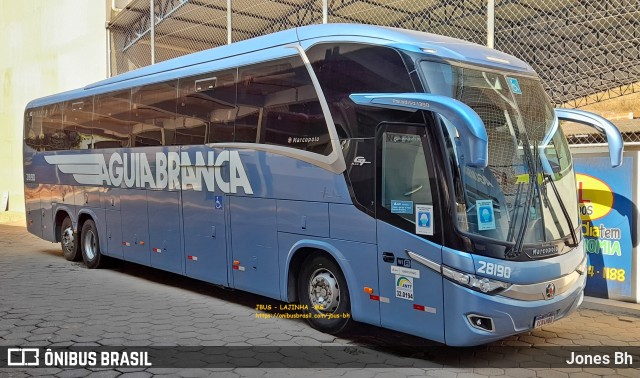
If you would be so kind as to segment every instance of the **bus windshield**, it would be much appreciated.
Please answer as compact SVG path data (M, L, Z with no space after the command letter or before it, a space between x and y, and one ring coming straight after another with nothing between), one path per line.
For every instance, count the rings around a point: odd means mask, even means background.
M462 188L457 200L457 221L461 230L495 240L502 244L521 248L523 243L538 244L564 239L566 246L574 246L577 242L578 213L575 180L571 158L566 139L559 126L552 107L540 82L536 78L480 68L459 67L445 63L421 62L421 69L430 92L454 98L464 103L477 112L485 125L488 137L488 164L485 169L466 166L455 128L448 120L441 118L448 130Z

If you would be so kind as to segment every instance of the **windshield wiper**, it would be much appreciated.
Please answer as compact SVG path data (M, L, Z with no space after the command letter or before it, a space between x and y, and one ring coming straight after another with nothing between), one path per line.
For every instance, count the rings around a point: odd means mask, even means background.
M578 246L579 241L570 215L564 202L561 197L554 180L550 174L544 172L544 179L550 183L559 205L566 220L569 227L573 243L568 244L566 245L570 247L574 247ZM544 194L546 196L548 202L548 196L545 189Z
M526 136L522 138L524 156L529 168L529 189L523 211L521 227L519 229L515 244L512 248L505 251L505 258L512 259L518 257L522 252L522 248L529 224L530 214L529 214L535 195L536 188L537 190L537 167L535 163L537 157L537 153L536 149L532 158L531 154L531 147L527 137Z

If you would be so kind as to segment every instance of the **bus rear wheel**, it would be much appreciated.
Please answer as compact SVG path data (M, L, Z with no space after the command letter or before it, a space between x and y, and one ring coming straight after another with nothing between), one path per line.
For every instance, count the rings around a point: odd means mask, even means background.
M59 239L61 243L61 248L64 256L66 260L71 261L79 261L82 257L80 250L80 246L76 236L79 236L75 233L71 219L67 215L61 223Z
M93 220L90 219L85 221L82 227L81 235L80 239L81 243L82 257L87 268L92 269L98 268L100 266L102 258L100 251L98 234L96 226Z
M312 327L326 333L335 334L344 330L350 322L350 298L345 278L338 265L332 260L322 255L311 255L304 263L298 279L299 304L307 306L310 316L307 320Z

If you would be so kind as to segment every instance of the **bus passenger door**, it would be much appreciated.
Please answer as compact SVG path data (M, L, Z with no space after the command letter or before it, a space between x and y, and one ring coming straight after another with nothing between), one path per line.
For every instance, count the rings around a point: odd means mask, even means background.
M227 214L229 201L227 196L219 189L219 183L213 188L209 188L202 181L199 186L188 185L182 189L182 214L184 234L184 263L187 276L220 285L228 286L225 213ZM187 152L192 164L196 163L196 153L208 158L207 152L211 149L201 146L183 146L181 150L181 158ZM221 170L220 175L224 182L228 182L228 165L217 168ZM186 169L194 169L194 167L186 167L185 161L181 161L184 173ZM216 148L215 157L223 150ZM204 174L208 174L208 168ZM195 174L195 171L189 173Z
M443 233L439 226L440 209L437 203L436 182L429 144L429 139L424 125L406 124L380 124L376 137L377 195L376 207L377 223L380 313L382 326L439 341L444 342L443 297L441 275L428 267L428 261L441 264L441 238Z

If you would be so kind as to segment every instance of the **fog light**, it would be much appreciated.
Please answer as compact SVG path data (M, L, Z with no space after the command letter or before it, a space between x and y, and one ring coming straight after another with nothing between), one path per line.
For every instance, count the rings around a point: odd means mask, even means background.
M491 332L495 331L494 324L492 318L482 316L474 314L471 314L466 316L471 325L475 328Z

